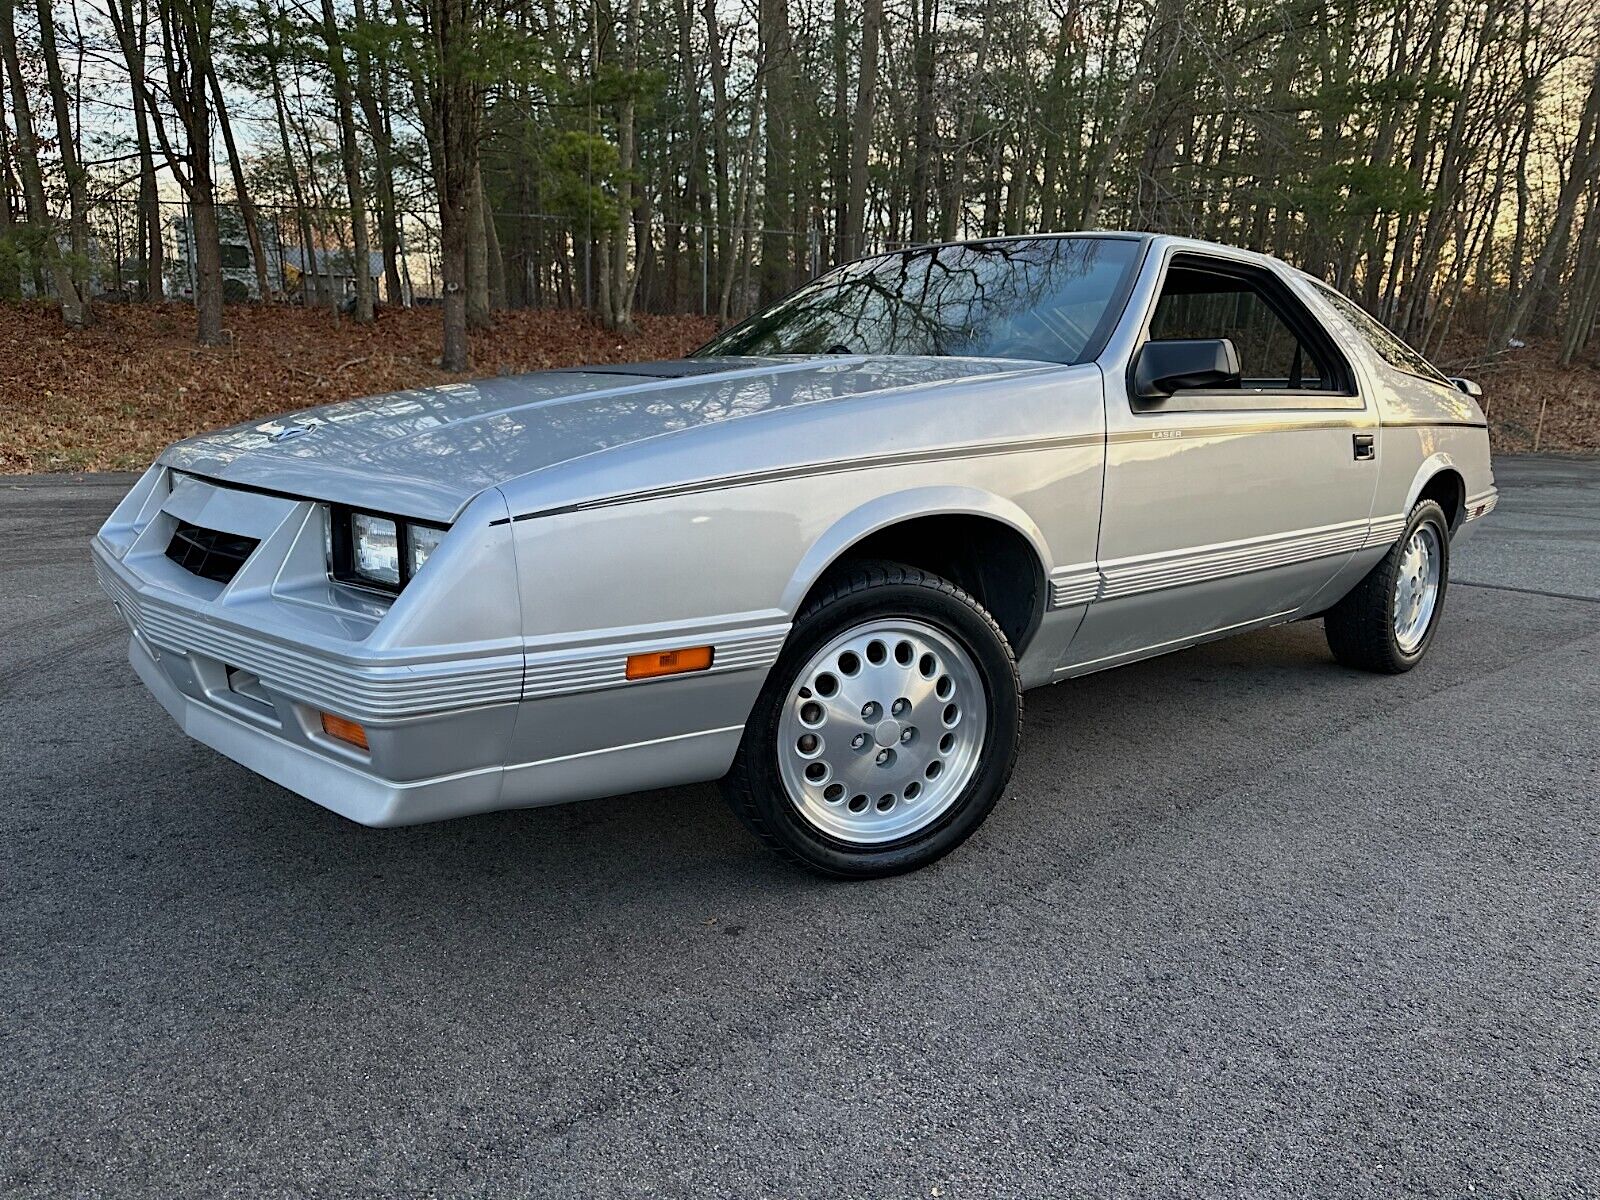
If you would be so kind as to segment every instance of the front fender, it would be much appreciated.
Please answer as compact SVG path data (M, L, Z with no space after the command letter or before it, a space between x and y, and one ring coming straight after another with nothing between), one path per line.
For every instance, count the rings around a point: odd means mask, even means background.
M843 555L869 535L908 520L941 515L958 515L990 518L1011 527L1029 542L1046 578L1054 564L1044 537L1036 522L1014 502L980 488L958 485L940 485L912 488L879 496L845 513L824 531L804 554L783 593L780 605L792 618L816 581Z

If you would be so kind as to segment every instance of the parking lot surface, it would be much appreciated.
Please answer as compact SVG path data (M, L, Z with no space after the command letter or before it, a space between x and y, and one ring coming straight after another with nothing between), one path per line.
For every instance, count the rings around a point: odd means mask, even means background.
M26 1196L534 1196L1592 1195L1600 1164L1600 461L1498 461L1502 504L1457 550L1443 624L1424 666L1399 679L1353 674L1332 663L1317 621L1269 630L1029 694L1023 753L1007 796L968 846L925 872L884 882L840 886L795 873L761 851L708 785L392 831L360 829L183 738L126 666L123 627L94 585L85 541L127 485L127 477L0 479L0 1195Z

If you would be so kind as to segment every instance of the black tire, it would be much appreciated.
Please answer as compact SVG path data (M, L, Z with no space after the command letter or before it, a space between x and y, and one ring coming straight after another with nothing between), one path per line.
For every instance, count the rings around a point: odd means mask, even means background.
M1020 738L1021 688L1013 652L996 622L972 596L942 577L894 562L872 562L848 566L798 613L789 641L757 699L732 768L723 781L724 794L736 815L774 852L793 863L829 877L859 879L889 876L920 868L951 852L976 830L999 799L1012 774ZM958 643L972 659L984 686L987 718L976 770L956 798L935 822L895 841L865 846L835 839L804 818L784 787L778 764L778 728L786 701L800 671L832 639L863 622L886 617L904 617L931 625Z
M1448 520L1438 502L1424 499L1414 507L1404 530L1393 546L1352 591L1324 615L1326 638L1336 660L1347 667L1379 673L1397 674L1409 671L1423 659L1442 618L1448 585L1450 540ZM1426 523L1434 527L1441 555L1440 576L1433 611L1420 641L1409 650L1403 648L1395 630L1393 607L1405 549L1415 532Z

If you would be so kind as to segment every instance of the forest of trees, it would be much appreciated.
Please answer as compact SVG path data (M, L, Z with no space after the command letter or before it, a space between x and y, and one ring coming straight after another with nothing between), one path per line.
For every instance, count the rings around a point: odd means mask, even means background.
M1600 354L1600 5L1588 0L707 0L0 0L0 297L52 295L69 328L92 323L97 302L171 298L176 226L202 344L224 341L225 229L249 245L247 294L270 301L286 291L267 244L293 242L313 277L319 250L349 263L347 288L313 278L302 293L369 322L377 303L435 300L442 309L442 365L469 367L468 333L508 306L586 306L611 328L628 329L636 311L702 311L733 317L839 261L904 244L1040 230L1119 227L1181 232L1272 252L1335 283L1424 350L1468 341L1483 355L1528 338L1548 341L1563 363Z

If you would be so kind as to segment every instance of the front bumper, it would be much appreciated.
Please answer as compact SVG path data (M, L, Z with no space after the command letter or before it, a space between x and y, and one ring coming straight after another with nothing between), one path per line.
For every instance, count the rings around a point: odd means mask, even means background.
M156 699L190 736L267 778L359 823L376 826L402 825L509 807L529 807L715 778L730 764L756 691L783 643L787 625L747 627L717 634L716 670L657 683L629 684L622 673L627 652L663 646L592 640L529 654L523 644L508 527L469 509L414 584L388 607L347 595L327 580L317 504L240 493L189 478L172 483L152 471L91 543L97 576L131 629L129 661ZM260 547L226 585L198 579L164 555L175 520L191 518L261 537ZM323 712L361 723L369 740L366 751L324 733Z
M97 579L130 628L129 662L154 697L190 736L279 784L359 823L378 826L405 824L494 809L501 802L503 769L521 701L524 658L518 645L452 659L437 647L408 651L368 646L375 624L306 604L285 604L268 596L232 605L198 594L173 564L137 552L118 557L112 544L99 537L92 543ZM366 751L328 736L321 727L324 712L362 723L370 745Z
M170 661L166 663L137 634L130 639L129 660L142 682L187 735L273 782L363 825L382 827L418 823L492 810L500 806L503 767L488 767L436 778L400 782L384 779L350 761L342 761L338 748L314 746L314 730L300 719L274 733L220 706L188 695L175 684Z

